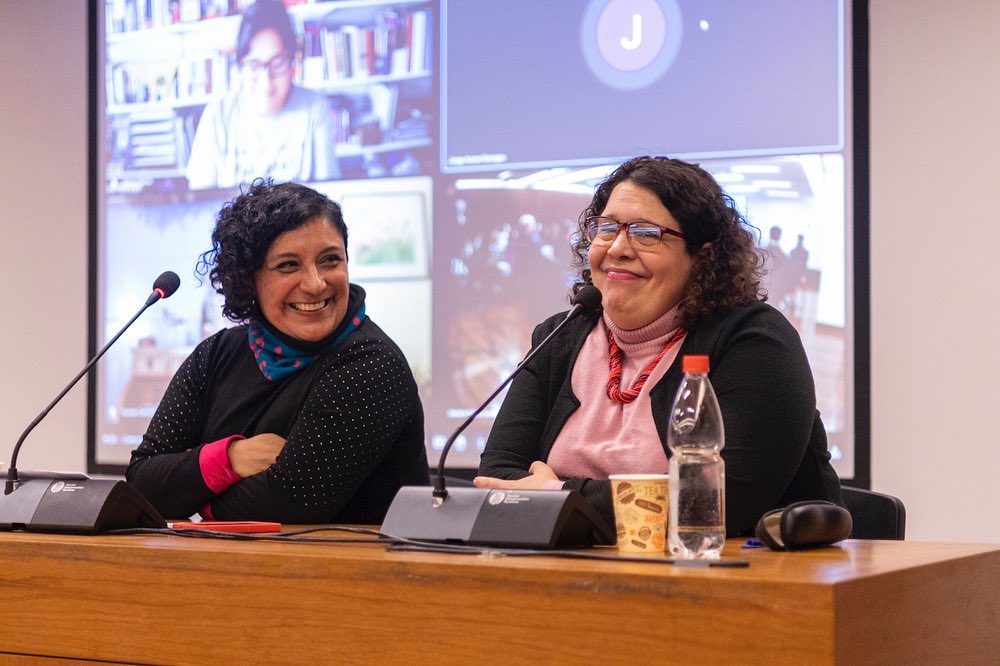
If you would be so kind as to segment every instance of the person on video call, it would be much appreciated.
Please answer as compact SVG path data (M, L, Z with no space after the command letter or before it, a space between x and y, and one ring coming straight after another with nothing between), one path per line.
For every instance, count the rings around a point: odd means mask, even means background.
M415 380L401 351L365 313L365 291L349 283L346 227L338 204L304 185L259 180L222 208L212 236L212 248L201 256L198 269L224 297L223 315L243 325L222 330L199 344L173 377L140 445L134 450L125 477L166 517L186 517L199 512L203 518L221 520L257 519L291 523L380 523L400 486L429 484L422 411Z
M725 425L726 501L727 534L750 535L762 513L797 501L821 499L841 503L839 479L830 463L825 430L818 413L811 370L798 335L782 314L761 300L762 258L748 224L709 173L697 166L665 157L636 157L619 166L598 187L589 207L581 214L575 252L583 284L593 283L603 294L603 311L577 317L514 381L496 417L474 484L480 487L578 489L613 525L609 475L617 473L666 473L668 466L667 434L671 407L682 376L680 358L687 354L707 354ZM560 313L537 326L531 340L536 345L565 317Z
M196 130L186 173L190 189L234 187L260 177L311 182L339 178L340 172L335 152L335 131L330 103L324 94L292 84L297 41L290 17L280 0L259 0L244 11L236 43L236 59L239 65L239 82L234 93L207 105Z

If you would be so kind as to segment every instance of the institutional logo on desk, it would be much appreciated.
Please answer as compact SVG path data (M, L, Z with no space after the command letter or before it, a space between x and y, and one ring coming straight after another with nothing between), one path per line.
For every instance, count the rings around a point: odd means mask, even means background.
M503 503L506 498L506 494L502 491L498 491L493 493L489 496L488 501L490 504L495 506Z
M56 481L49 487L49 492L53 493L66 492L71 492L82 489L83 486L71 482L69 483L62 481Z
M55 493L62 491L66 484L62 481L58 481L54 482L50 488L50 492Z

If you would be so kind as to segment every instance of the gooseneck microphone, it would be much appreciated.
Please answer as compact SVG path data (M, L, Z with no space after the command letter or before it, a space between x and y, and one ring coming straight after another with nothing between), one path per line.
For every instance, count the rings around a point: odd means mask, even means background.
M121 329L86 365L39 415L34 419L17 440L12 453L3 495L0 498L0 528L25 529L39 528L60 531L94 531L131 525L120 525L138 520L146 525L157 526L164 521L155 511L134 489L120 481L92 480L83 475L40 473L25 473L25 480L20 477L17 468L17 458L22 445L28 435L125 332L144 311L159 300L170 296L180 287L180 280L176 273L167 270L155 280L151 293L142 307ZM52 499L58 495L76 498L73 502L64 502Z
M514 370L496 389L450 436L443 447L438 466L437 475L434 480L433 505L438 506L447 498L448 492L446 488L445 467L446 459L456 439L542 349L572 320L581 314L593 311L600 307L602 299L600 292L592 283L584 286L573 296L571 308L565 317L545 338L524 357Z
M601 304L601 293L592 285L585 285L573 298L573 306L564 319L536 346L526 355L513 371L499 386L450 436L442 450L432 490L425 486L405 486L398 492L388 510L381 530L384 535L418 540L527 548L552 548L558 546L606 544L614 541L614 535L604 520L579 492L570 490L507 490L479 488L454 488L450 491L446 488L445 467L447 456L456 439L495 398L568 323L579 315L596 310Z
M180 280L177 274L171 271L165 271L155 281L150 295L142 307L122 328L87 364L56 397L31 423L16 442L11 458L5 490L5 494L10 494L17 486L19 482L16 463L20 448L27 436L47 415L51 410L94 365L146 309L162 298L167 298L177 290L180 284Z
M146 302L144 307L134 316L133 321L148 307L155 303L156 301L170 297L180 287L180 280L176 273L169 271L164 271L154 282L151 293ZM123 329L128 327L132 322L130 321ZM110 346L110 341L107 346Z

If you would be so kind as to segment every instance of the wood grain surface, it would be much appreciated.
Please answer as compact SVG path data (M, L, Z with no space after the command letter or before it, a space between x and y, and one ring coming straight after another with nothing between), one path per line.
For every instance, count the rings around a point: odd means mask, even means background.
M723 557L748 559L749 568L690 568L662 564L573 560L550 557L502 557L386 551L383 544L310 544L226 541L165 536L80 536L0 532L0 654L143 663L471 663L564 663L598 659L619 663L695 660L712 663L989 663L1000 658L1000 546L903 542L847 541L830 548L792 554L741 548L742 540L728 540Z

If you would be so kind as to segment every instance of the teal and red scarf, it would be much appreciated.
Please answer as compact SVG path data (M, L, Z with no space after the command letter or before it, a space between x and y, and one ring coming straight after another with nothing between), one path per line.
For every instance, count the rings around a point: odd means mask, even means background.
M346 317L330 336L321 341L314 343L293 340L286 335L280 335L273 330L262 316L250 320L248 328L248 340L258 368L267 380L276 381L307 367L324 353L334 349L362 324L365 318L365 306L363 301L353 315Z

